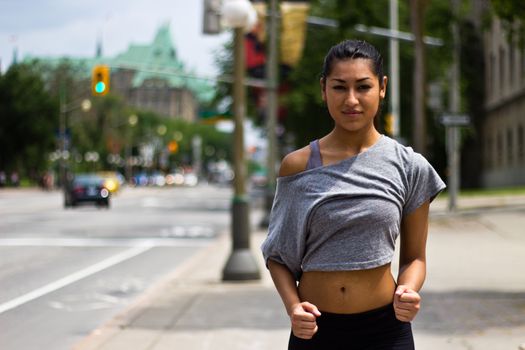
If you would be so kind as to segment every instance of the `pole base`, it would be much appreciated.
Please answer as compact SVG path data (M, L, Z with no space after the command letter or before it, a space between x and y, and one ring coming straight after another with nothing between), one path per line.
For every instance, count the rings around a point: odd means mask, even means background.
M265 197L264 209L265 211L264 216L259 224L259 228L264 229L269 227L270 215L273 204L274 197L275 195L275 191L274 187L270 187L270 188L266 190Z
M225 266L223 270L223 281L233 281L256 280L260 279L260 273L255 258L254 258L250 249L234 249L231 253Z

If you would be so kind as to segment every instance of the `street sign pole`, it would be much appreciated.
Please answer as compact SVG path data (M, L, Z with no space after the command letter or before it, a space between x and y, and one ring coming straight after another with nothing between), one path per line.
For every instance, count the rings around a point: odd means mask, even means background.
M460 166L459 162L460 156L460 127L465 127L470 125L470 117L466 115L462 115L448 114L449 115L444 115L440 118L441 122L446 128L447 157L448 169L448 181L449 203L448 207L449 211L455 211L457 207L457 200L460 183Z
M458 195L460 174L459 159L459 137L460 135L458 126L446 126L447 148L447 153L449 168L449 172L448 176L449 180L449 200L448 207L449 211L455 211L457 207L457 199Z

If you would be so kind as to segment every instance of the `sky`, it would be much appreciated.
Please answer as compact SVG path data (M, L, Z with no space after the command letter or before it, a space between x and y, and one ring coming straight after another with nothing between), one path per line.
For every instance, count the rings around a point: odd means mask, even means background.
M70 56L75 57L91 57L95 55L97 39L102 38L103 56L113 56L126 50L130 44L146 44L152 42L158 27L168 21L178 58L191 70L200 75L209 76L217 75L218 71L214 64L213 52L219 50L230 37L228 32L217 35L206 35L202 33L203 0L48 0L0 0L0 49L1 71L5 71L11 63L15 46L21 61L26 55L52 57Z

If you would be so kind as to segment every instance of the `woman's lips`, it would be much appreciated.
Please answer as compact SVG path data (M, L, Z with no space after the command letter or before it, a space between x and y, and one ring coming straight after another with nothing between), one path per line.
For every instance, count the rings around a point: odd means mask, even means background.
M359 111L344 111L342 112L344 115L353 116L357 116L363 113Z

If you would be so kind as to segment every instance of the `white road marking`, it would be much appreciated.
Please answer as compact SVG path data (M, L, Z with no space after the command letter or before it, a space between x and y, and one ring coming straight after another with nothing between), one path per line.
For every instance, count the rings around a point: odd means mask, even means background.
M132 258L149 250L154 247L151 245L143 245L134 247L97 263L51 283L30 292L0 305L0 314L57 290L78 281L103 270Z
M51 237L47 238L41 237L11 238L0 238L0 247L129 247L146 246L157 247L161 246L176 247L197 247L207 245L211 242L211 236L202 236L198 240L194 239L180 238L150 238L146 239L140 238L87 238L57 238Z

